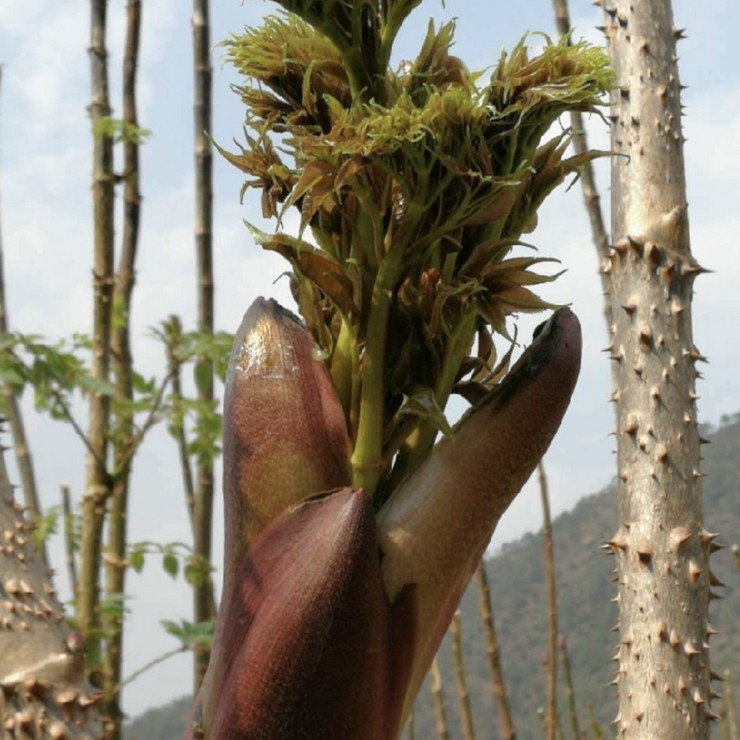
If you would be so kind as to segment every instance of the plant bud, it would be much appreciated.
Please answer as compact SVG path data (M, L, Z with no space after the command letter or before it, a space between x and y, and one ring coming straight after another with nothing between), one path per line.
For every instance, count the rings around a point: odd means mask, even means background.
M579 321L569 309L562 309L543 325L504 381L460 422L453 437L441 441L417 470L396 490L379 514L379 534L384 582L392 603L408 584L415 584L415 642L411 678L405 700L404 717L408 711L472 574L500 518L528 478L553 439L570 400L580 368L581 340Z
M391 611L380 573L375 514L363 491L347 488L307 500L276 518L255 537L238 570L238 587L226 594L217 630L209 674L204 684L202 721L206 736L226 740L245 738L278 738L375 740L396 737L403 693L392 691Z
M295 316L274 301L259 298L249 308L236 335L226 382L224 409L224 488L226 528L225 537L225 593L231 588L231 568L241 561L250 540L275 517L298 502L319 492L347 485L351 480L349 464L350 444L343 412L317 348L310 334Z

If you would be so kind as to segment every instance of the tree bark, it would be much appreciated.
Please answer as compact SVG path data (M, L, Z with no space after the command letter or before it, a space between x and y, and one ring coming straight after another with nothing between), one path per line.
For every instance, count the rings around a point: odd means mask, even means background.
M69 630L49 577L49 572L31 541L34 525L23 516L24 507L14 501L2 454L0 454L0 531L3 545L0 549L0 591L4 604L0 623L0 721L5 737L102 738L102 728L95 704L100 697L89 693L85 675L84 643L80 634Z
M114 213L113 140L100 129L101 120L110 116L108 85L107 52L105 44L107 0L91 0L91 43L89 51L91 67L91 100L90 111L93 134L93 181L94 257L93 280L94 294L91 377L100 381L107 381L110 373L110 350L114 257ZM83 524L81 550L80 591L78 595L78 616L81 630L85 636L94 666L99 657L99 641L94 635L99 623L100 557L106 504L111 492L111 480L107 469L109 408L109 396L94 391L90 398L86 486L82 507Z
M212 334L214 329L214 289L212 255L212 150L208 135L211 129L212 74L210 56L209 0L193 0L194 113L196 200L195 238L197 257L198 291L198 329L201 333ZM212 458L198 460L196 494L194 504L194 555L205 563L212 560L212 515L214 487ZM215 619L213 589L210 579L205 579L203 583L194 586L194 618L197 623ZM205 405L212 404L214 396L214 376L212 360L200 357L197 361L196 372L198 399ZM194 651L194 690L200 686L209 661L209 652L203 649Z
M609 544L616 554L619 586L620 637L617 678L619 696L618 733L623 738L665 737L695 740L708 737L711 699L707 617L712 576L708 565L714 536L704 530L695 386L697 361L702 359L692 339L691 302L694 279L702 270L690 253L676 43L682 34L674 28L670 0L643 3L609 0L604 4L608 44L617 79L612 98L612 147L615 152L612 171L612 247L608 265L611 305L611 356L616 365L617 446L620 526Z

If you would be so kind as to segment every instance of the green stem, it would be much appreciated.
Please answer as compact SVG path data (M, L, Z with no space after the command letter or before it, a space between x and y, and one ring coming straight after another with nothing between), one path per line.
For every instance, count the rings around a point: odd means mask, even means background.
M351 421L351 416L353 389L353 371L357 363L355 357L357 353L357 337L352 324L346 317L342 317L342 321L331 358L331 364L330 371L333 385L344 411L346 420Z
M381 261L373 288L363 354L361 360L361 385L357 434L352 458L353 484L364 489L366 494L372 498L382 474L382 447L385 411L385 356L389 314L393 295L402 261L403 250L397 246L390 248Z
M470 351L475 329L477 313L471 306L459 320L446 345L440 372L434 390L436 400L439 407L444 409L451 394L461 364ZM384 487L383 495L388 496L421 462L431 450L437 435L437 429L429 423L422 422L409 435L399 453L391 475Z

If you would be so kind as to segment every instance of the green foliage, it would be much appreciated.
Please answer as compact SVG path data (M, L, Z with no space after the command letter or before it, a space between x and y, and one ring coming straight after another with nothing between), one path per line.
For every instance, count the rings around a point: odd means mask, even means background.
M215 375L224 382L228 364L228 360L233 342L233 334L226 332L217 332L213 334L193 331L181 333L176 337L177 342L173 348L176 356L181 363L193 362L197 359L213 361ZM196 385L198 380L196 376Z
M75 392L87 397L93 393L112 396L115 390L111 384L92 377L83 358L89 349L89 338L83 335L75 335L71 338L54 343L47 343L37 336L18 333L7 333L0 336L0 379L8 384L14 395L21 396L28 385L33 388L36 410L49 413L53 419L69 419L69 410L72 397Z
M61 506L49 506L42 515L35 517L34 521L35 527L32 534L33 541L36 547L40 550L49 538L57 532L59 517L61 513Z
M164 572L174 579L182 572L185 579L192 586L203 585L209 578L214 569L209 562L194 554L190 545L181 542L161 543L149 541L142 541L129 545L128 564L136 573L141 573L146 563L147 556L157 556L160 560Z
M124 615L130 611L126 606L126 601L130 599L128 595L121 593L112 593L101 597L98 607L100 613L104 624L109 623L114 620L122 621Z
M181 619L179 623L164 619L161 623L167 633L177 638L182 644L182 649L196 649L201 648L210 650L212 644L214 629L214 625L212 621L193 623Z
M112 138L115 143L126 142L141 145L151 136L151 130L136 125L122 119L114 118L110 116L103 116L96 121L94 126L93 135L98 138L107 137Z
M194 382L197 390L210 381L210 367L212 367L217 378L224 382L234 335L226 332L207 333L199 332L183 332L178 317L171 317L152 333L165 345L172 376L180 377L183 368L192 364ZM220 404L219 400L205 401L193 396L187 396L179 392L174 392L169 396L166 410L169 434L177 439L188 428L190 432L186 453L196 458L201 465L208 465L220 454L221 448L222 415L218 411Z
M498 379L492 333L507 335L506 320L510 315L550 307L531 288L558 277L532 272L545 258L510 254L535 224L537 208L554 187L600 153L565 156L571 133L562 129L548 140L548 132L564 111L595 111L613 78L603 51L585 44L546 38L543 52L531 57L525 39L509 54L504 54L486 81L451 53L455 24L430 25L417 58L395 71L389 68L390 50L401 23L418 2L283 2L279 4L290 11L225 42L227 58L246 79L238 91L247 109L246 146L238 153L221 152L247 176L244 187L261 189L263 214L281 220L289 208L297 208L301 217L299 234L251 232L261 247L281 253L292 265L294 294L300 311L323 351L352 430L354 481L370 492L402 475L427 453L441 424L439 416L452 392L486 393ZM430 396L434 404L410 404L405 399ZM475 338L485 351L470 355Z

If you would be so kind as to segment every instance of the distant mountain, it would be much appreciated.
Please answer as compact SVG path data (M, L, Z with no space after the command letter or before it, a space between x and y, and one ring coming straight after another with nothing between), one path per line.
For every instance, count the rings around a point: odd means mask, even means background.
M616 691L609 684L615 674L612 658L618 638L610 631L618 616L612 600L616 592L612 579L613 560L599 546L615 532L618 524L616 498L612 487L581 500L573 510L558 517L553 524L557 573L559 633L566 638L582 732L599 724L605 737L613 735L610 723L616 713ZM501 647L503 667L519 740L543 737L537 710L545 705L545 660L547 652L547 602L542 533L529 535L507 546L487 563L497 632ZM720 540L728 544L740 541L740 414L723 418L723 426L717 430L703 430L712 443L704 448L706 522L710 530L720 532ZM499 736L498 715L492 696L488 663L480 624L478 592L474 585L466 594L461 605L466 671L478 740L493 740ZM740 666L740 575L728 548L713 556L713 570L726 587L721 590L725 600L713 603L712 622L721 633L712 638L712 669L718 673ZM190 699L182 699L144 714L126 727L125 740L180 740ZM451 666L450 646L447 637L440 650L443 687L451 740L461 738L455 682ZM413 715L416 740L437 737L428 685L423 688ZM572 737L563 698L560 709L566 737Z
M182 740L185 730L188 716L192 702L192 697L186 696L172 701L160 707L148 710L124 727L123 735L126 740Z

